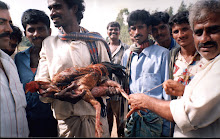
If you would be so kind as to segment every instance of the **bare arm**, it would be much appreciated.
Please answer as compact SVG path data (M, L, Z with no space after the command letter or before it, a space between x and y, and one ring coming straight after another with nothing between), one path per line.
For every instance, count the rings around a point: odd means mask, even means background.
M170 109L170 101L160 100L149 96L142 93L136 93L138 94L133 94L129 95L129 97L128 104L132 106L130 107L133 108L135 107L139 109L148 109L154 112L160 116L170 121L174 121Z

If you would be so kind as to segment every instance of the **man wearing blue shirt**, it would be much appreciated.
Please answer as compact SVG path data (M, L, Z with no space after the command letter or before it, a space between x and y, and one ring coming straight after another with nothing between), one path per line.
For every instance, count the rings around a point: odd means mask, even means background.
M134 44L127 50L123 56L122 63L123 66L126 66L126 69L129 76L129 90L130 94L143 93L159 99L170 100L170 96L166 94L161 86L151 91L148 91L155 87L161 84L169 78L169 66L168 68L169 60L169 50L163 47L153 44L153 41L148 38L148 36L151 31L150 15L148 11L142 10L135 10L129 15L127 20L130 32L129 33L133 36L134 40ZM170 130L170 125L171 123L162 118L146 109L144 111L140 110L141 116L136 112L131 115L126 123L125 134L126 137L152 137L169 136Z
M15 61L18 71L20 79L24 86L31 81L34 81L34 78L36 74L36 70L38 66L39 60L39 53L41 49L42 45L42 41L51 34L50 24L50 20L48 16L42 11L34 9L28 9L23 13L22 18L22 24L24 28L25 35L28 39L31 42L32 46L25 50L16 54L15 57ZM27 114L28 124L30 132L29 137L57 137L57 123L56 119L54 119L50 103L44 103L39 100L39 95L36 91L35 93L28 92L26 95L27 105L27 109L26 107Z
M152 34L152 35L156 41L156 45L157 44L160 46L162 46L170 50L174 49L172 48L180 47L178 43L172 38L170 30L169 23L168 25L169 19L170 17L168 13L164 12L156 12L151 15Z

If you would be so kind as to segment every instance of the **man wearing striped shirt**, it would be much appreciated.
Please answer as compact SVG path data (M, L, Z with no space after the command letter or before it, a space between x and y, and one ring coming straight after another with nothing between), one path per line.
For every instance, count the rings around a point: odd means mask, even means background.
M28 137L29 131L26 116L25 106L27 105L24 91L18 75L17 69L11 57L1 50L0 51L0 104L1 108L0 119L1 119L0 126L0 137L5 137L9 138L14 137L12 138L18 137L22 138L23 137ZM11 46L9 45L10 37L10 33L12 33L12 29L11 27L12 23L8 7L4 2L0 1L0 49L4 49Z

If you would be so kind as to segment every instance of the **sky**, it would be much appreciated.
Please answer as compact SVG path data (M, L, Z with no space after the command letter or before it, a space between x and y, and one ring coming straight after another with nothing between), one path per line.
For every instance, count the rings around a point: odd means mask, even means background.
M128 8L129 13L130 12L139 9L144 9L150 12L154 11L155 10L159 11L163 11L171 6L174 8L174 13L176 13L182 1L183 0L84 0L86 9L85 7L84 17L81 21L81 26L82 26L89 30L89 31L98 32L105 38L107 37L107 28L106 28L108 23L116 20L117 16L121 9ZM19 27L22 31L24 30L21 24L21 17L24 11L28 9L38 9L44 11L48 16L50 12L47 6L47 0L1 0L8 4L10 8L10 12L13 24ZM58 32L57 27L56 29L51 21L52 35L56 35ZM184 0L184 2L188 7L189 3L194 3L198 0Z

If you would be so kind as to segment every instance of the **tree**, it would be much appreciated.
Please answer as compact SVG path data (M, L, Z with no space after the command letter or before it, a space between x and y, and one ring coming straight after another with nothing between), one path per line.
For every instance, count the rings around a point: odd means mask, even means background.
M191 3L190 3L187 9L187 10L191 10L189 9L191 8L193 4Z
M173 7L170 7L166 9L165 12L166 12L171 16L173 16Z
M123 8L125 9L121 9L116 19L116 20L120 25L121 27L119 39L123 42L129 45L133 44L132 43L131 38L130 40L130 36L128 32L128 28L127 21L126 22L127 17L129 14L129 12L127 8Z
M185 1L182 1L178 9L178 12L187 10L187 7L185 3L183 2Z

